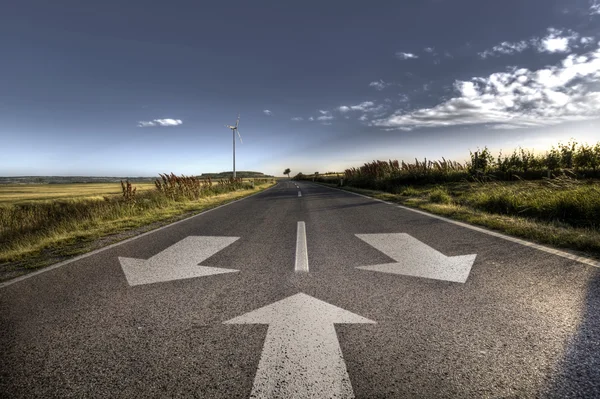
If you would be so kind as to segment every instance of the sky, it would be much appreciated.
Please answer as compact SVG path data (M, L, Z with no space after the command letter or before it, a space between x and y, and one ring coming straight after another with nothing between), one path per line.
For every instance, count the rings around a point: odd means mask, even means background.
M600 0L476 0L334 1L148 1L128 0L44 1L21 0L3 3L0 20L0 176L60 175L115 176L152 176L167 172L190 175L232 170L232 132L225 125L233 124L240 113L239 131L244 143L236 142L236 169L257 171L280 176L286 167L297 173L339 171L377 159L449 159L464 161L479 147L506 153L519 146L543 153L549 146L572 139L589 143L600 141Z

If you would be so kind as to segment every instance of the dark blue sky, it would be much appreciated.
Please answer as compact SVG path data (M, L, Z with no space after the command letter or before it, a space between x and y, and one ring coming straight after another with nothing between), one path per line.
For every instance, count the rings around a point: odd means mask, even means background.
M519 145L541 151L560 140L572 138L591 143L600 140L600 2L596 0L505 0L500 2L475 0L353 1L96 1L18 1L3 4L0 14L0 130L1 140L0 175L154 175L163 172L192 174L231 170L231 133L226 127L241 113L240 131L245 142L237 147L237 170L256 170L279 175L288 166L292 173L337 170L375 159L451 158L463 161L479 145L506 152Z

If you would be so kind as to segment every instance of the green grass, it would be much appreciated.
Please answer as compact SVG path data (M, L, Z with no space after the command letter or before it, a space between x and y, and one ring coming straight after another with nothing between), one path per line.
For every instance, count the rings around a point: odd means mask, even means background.
M119 184L95 184L98 190L94 191L90 184L71 184L52 192L46 191L46 187L22 187L23 194L20 198L15 190L6 188L0 195L0 280L5 280L71 257L130 237L140 233L263 190L274 184L263 182L252 189L246 182L236 185L216 184L210 189L205 190L199 198L191 199L180 196L173 198L148 187L136 193L135 198L127 200L121 194L111 194L116 185L118 193L122 190ZM61 199L52 200L47 197L57 196ZM42 191L36 196L35 189Z
M563 178L550 180L474 183L468 182L396 187L393 193L349 187L343 187L347 190L360 193L380 199L427 211L435 214L489 228L506 234L559 248L574 250L583 255L600 259L600 180L579 180Z

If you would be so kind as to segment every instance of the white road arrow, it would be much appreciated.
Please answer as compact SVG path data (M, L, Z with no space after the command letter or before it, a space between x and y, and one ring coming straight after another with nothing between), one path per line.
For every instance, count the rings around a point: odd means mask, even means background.
M353 398L354 395L333 323L376 323L370 320L302 293L300 293L225 322L227 324L269 324L268 330L251 393L251 398Z
M404 233L397 233L393 234L357 234L356 236L398 262L385 264L357 267L361 269L435 279L461 283L465 283L470 273L471 268L476 258L476 254L448 257L409 235Z
M201 266L197 265L236 241L240 237L189 236L147 260L122 257L118 258L130 286L140 285L182 279L225 273L237 272L238 270Z

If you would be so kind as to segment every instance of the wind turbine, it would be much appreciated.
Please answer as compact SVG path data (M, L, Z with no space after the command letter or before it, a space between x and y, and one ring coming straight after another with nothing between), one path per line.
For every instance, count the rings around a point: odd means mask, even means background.
M225 125L226 127L231 129L232 130L233 140L233 176L234 180L236 178L235 159L235 142L236 144L235 135L237 131L237 133L241 144L243 144L240 133L239 134L238 128L240 117L239 113L238 116L235 126L227 125Z

